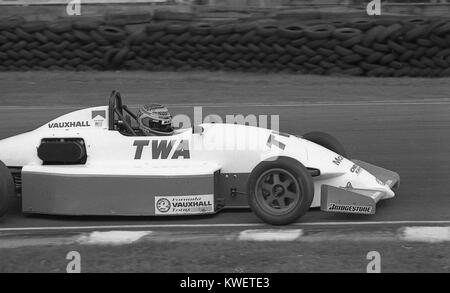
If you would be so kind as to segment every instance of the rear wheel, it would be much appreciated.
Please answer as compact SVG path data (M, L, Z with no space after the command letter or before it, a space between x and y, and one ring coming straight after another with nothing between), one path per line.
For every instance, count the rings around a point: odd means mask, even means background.
M313 131L314 132L309 132L301 136L305 139L315 143L324 147L344 157L348 157L346 151L344 147L340 142L340 141L333 136L325 132Z
M248 184L249 204L254 213L261 219L267 223L274 225L282 225L289 224L295 221L305 214L310 207L314 196L314 186L312 178L307 169L299 162L293 159L286 157L280 157L272 161L264 161L255 167L250 176Z
M10 200L14 195L15 193L15 186L12 175L11 174L9 170L6 166L1 160L0 163L0 217L2 217L7 211Z

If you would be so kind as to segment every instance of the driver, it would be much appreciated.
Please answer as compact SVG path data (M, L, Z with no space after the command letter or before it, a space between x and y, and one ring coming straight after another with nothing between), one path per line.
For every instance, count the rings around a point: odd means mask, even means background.
M159 104L149 104L144 106L140 108L137 119L140 129L144 135L148 136L159 135L172 135L174 131L172 127L172 118L167 108Z

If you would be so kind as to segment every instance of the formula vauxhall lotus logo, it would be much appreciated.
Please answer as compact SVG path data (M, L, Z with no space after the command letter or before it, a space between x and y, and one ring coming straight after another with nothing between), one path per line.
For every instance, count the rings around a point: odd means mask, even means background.
M169 200L165 198L163 198L158 200L156 205L159 212L165 213L169 211L171 207L171 204Z

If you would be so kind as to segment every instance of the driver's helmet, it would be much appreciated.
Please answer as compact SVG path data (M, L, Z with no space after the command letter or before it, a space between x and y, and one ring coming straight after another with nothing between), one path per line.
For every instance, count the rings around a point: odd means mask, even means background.
M172 118L167 108L159 104L150 104L144 106L140 108L138 115L138 119L139 127L144 135L169 135L173 134L172 122Z

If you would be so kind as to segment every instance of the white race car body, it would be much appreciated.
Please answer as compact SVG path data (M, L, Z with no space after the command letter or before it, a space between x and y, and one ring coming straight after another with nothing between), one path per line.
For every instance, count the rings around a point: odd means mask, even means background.
M31 213L73 215L183 215L215 213L223 208L247 207L247 181L252 171L260 162L283 156L291 158L301 163L310 170L313 177L315 190L311 207L320 207L327 211L370 214L374 213L376 204L381 199L394 197L391 187L398 186L399 178L398 174L366 163L345 158L317 144L302 138L266 129L242 125L226 124L203 124L190 129L177 130L172 136L129 136L111 128L109 124L111 112L107 106L79 110L60 117L33 131L9 138L0 141L0 160L12 170L21 170L14 178L22 184L22 212Z

